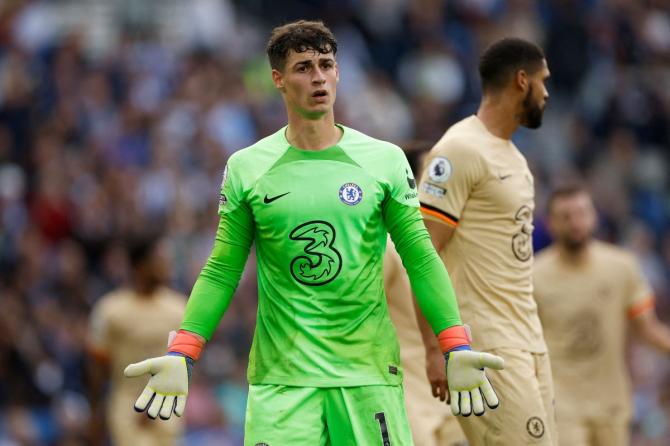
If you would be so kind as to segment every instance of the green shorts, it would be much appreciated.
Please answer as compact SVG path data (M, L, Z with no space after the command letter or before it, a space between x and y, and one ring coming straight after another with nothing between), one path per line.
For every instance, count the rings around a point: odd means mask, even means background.
M412 446L413 441L406 413L402 386L391 386L385 385L335 388L294 387L278 385L250 385L247 407L244 446Z

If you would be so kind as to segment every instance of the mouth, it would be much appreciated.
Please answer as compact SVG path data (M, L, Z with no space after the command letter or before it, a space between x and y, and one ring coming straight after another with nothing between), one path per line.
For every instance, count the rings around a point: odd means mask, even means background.
M324 98L328 96L328 92L325 90L316 90L312 95L313 98Z

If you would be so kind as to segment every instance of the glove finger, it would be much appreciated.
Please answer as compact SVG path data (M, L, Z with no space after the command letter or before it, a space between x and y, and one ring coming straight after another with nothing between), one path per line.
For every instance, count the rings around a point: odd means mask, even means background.
M124 371L124 375L129 378L136 377L149 373L151 369L151 359L147 359L138 363L134 363L127 366Z
M160 418L164 420L168 420L171 416L174 408L176 396L166 396L161 409L159 413Z
M459 392L455 391L450 391L450 406L452 413L454 416L458 416L460 414L459 399Z
M484 383L481 385L480 389L485 399L486 403L489 407L493 409L497 408L499 404L499 400L497 395L495 391L488 378L489 377L485 377Z
M138 412L144 411L151 402L154 397L155 392L147 386L146 386L136 401L134 405L134 409Z
M460 402L460 411L462 416L466 417L470 416L472 412L470 392L466 391L461 391L463 392L459 392Z
M471 392L473 413L477 416L483 415L485 410L481 392L480 393L480 389L476 389Z
M157 417L165 399L166 398L162 395L158 394L157 393L149 407L147 414L150 418L154 419Z
M479 355L479 368L483 368L485 367L490 368L496 370L500 370L504 369L504 362L503 358L489 353L481 352Z
M174 411L177 416L181 417L183 414L185 409L186 403L186 396L178 396L176 399L175 407Z

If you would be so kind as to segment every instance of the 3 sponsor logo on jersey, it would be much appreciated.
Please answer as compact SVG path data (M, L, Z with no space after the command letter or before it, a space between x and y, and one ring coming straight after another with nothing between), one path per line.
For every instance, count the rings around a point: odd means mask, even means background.
M517 211L514 218L519 225L519 231L514 234L512 240L512 250L515 257L520 261L525 262L531 260L533 253L532 239L533 227L532 219L533 215L533 212L530 207L523 205Z
M430 164L428 168L428 175L431 180L436 183L441 183L445 182L449 179L452 174L453 170L452 166L449 160L445 157L438 156L433 159Z
M352 206L360 203L363 197L363 191L357 184L353 183L346 183L340 187L339 192L339 197L342 202L348 205Z

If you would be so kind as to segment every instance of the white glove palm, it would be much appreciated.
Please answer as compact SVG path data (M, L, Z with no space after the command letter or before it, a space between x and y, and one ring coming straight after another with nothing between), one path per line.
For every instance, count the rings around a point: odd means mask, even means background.
M162 419L166 420L170 418L173 412L178 416L182 416L185 408L188 393L189 375L189 365L186 357L179 355L168 355L160 357L153 358L127 366L124 372L125 376L131 378L150 373L152 377L135 403L135 410L141 412L147 409L147 415L154 419L158 416Z
M463 350L447 352L448 357L447 364L447 379L450 396L450 405L453 415L469 416L474 411L475 415L480 416L485 412L484 401L489 408L494 409L499 406L499 400L491 384L484 371L485 367L501 371L504 367L504 360L500 357L487 353Z

